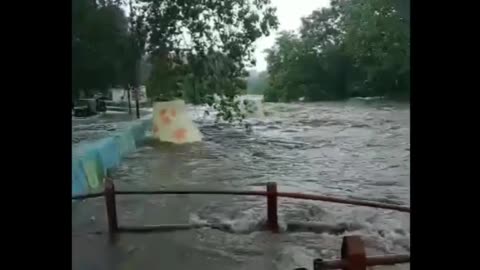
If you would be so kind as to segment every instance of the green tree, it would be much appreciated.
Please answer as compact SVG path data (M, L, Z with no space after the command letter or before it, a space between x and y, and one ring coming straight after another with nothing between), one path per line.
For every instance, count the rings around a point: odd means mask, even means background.
M267 54L267 68L269 75L269 86L265 93L265 99L268 101L291 101L303 96L303 93L300 88L296 87L303 77L303 68L300 63L302 59L298 58L303 54L303 49L301 41L297 35L293 32L283 31L277 37L275 46L273 48L266 50Z
M409 95L410 85L410 41L409 24L404 20L400 16L396 9L392 0L370 0L368 1L352 0L350 4L346 9L345 24L346 35L345 40L345 47L349 54L354 58L357 65L364 70L367 76L366 81L368 88L370 88L373 95L383 95L394 97Z
M130 38L128 21L118 1L72 0L72 94L76 98L81 90L85 91L87 94L91 94L95 91L100 91L104 92L110 87L125 84L126 76L132 73L128 69L131 64L131 59L125 56L132 55L131 36Z
M265 94L266 100L275 101L291 101L303 96L310 100L323 100L342 99L354 96L370 96L381 95L394 98L403 97L408 97L410 89L410 72L409 26L408 21L397 10L393 0L350 0L346 1L332 0L331 7L313 11L309 16L302 19L302 25L298 34L291 32L281 32L277 38L275 44L268 52L267 58L269 77L269 86Z
M170 96L179 91L190 101L196 103L204 103L212 100L211 95L216 94L227 99L221 108L228 108L233 102L234 96L245 92L246 85L245 80L247 76L246 67L250 64L255 64L253 57L254 49L253 45L254 41L263 35L269 35L271 29L277 29L278 21L275 15L275 8L270 6L270 0L227 0L223 1L211 0L137 0L144 19L142 22L147 30L146 52L154 62L150 82L147 87L149 95L163 95ZM159 86L162 80L168 81L164 87Z

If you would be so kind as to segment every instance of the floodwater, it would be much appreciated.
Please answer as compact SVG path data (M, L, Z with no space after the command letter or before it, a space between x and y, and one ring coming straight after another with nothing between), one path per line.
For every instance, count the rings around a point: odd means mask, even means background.
M264 190L266 182L275 181L280 191L304 192L409 206L410 196L410 114L409 105L370 100L351 100L346 102L298 103L292 104L264 104L265 117L248 119L252 129L214 123L211 117L204 116L202 108L191 108L191 112L204 137L202 142L181 146L162 143L149 139L138 150L122 160L122 165L112 174L117 190L192 189L219 189ZM108 243L104 201L100 198L72 204L73 269L117 269L126 270L149 269L251 269L292 270L298 267L312 268L313 258L334 259L340 256L342 235L362 235L369 256L410 252L410 218L408 213L323 202L279 198L279 218L283 232L275 234L262 230L266 215L266 202L264 197L208 195L160 195L138 196L117 196L117 206L120 225L183 224L222 224L221 228L204 228L182 231L142 234L121 234L114 245ZM331 229L319 230L300 229L296 231L287 230L287 224L292 222L320 223ZM109 134L98 125L120 125L101 117L81 123L84 127L98 127L102 136ZM74 124L74 138L85 138L84 130ZM405 264L371 269L409 269L409 265Z
M137 119L134 107L133 109L132 116L124 112L110 111L86 118L78 118L76 117L72 118L72 147L82 142L94 141L108 136L114 132L120 131L128 126L129 123ZM140 111L140 117L143 117L151 113L151 109L146 109L142 108Z

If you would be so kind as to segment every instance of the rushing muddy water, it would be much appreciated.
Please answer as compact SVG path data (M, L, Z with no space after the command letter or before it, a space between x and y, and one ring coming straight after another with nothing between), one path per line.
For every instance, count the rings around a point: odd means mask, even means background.
M408 105L374 101L351 100L347 102L335 102L296 104L264 104L265 117L249 119L251 130L214 123L212 119L204 116L202 108L192 108L191 112L204 135L204 140L199 143L178 146L149 140L134 153L124 159L113 175L117 189L133 189L137 190L182 188L263 190L266 182L276 181L279 190L314 193L409 206L410 139L409 134L410 113ZM223 224L220 229L205 228L165 233L121 235L116 245L108 245L103 199L95 199L73 204L72 212L73 269L266 269L291 270L297 267L312 269L313 258L333 259L339 257L342 235L359 234L364 239L368 255L408 253L410 249L410 219L408 214L393 211L320 202L279 198L279 217L283 231L289 222L322 223L319 230L301 229L275 234L260 230L265 220L266 199L259 197L199 195L160 195L155 196L126 196L117 198L120 224L126 225L204 223ZM117 125L111 121L103 122L104 116L87 123L80 123L85 127ZM74 123L74 138L88 137L78 125ZM409 264L390 267L384 269L409 269ZM102 136L109 133L100 128Z

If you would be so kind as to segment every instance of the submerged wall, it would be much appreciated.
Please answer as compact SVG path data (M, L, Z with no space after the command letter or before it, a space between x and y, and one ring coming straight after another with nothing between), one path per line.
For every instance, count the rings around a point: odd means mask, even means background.
M120 163L120 159L127 154L135 150L145 138L146 131L151 129L152 125L152 121L151 116L133 122L127 129L117 132L106 138L101 139L97 141L81 143L73 147L72 152L72 195L78 195L101 191L103 190L103 183L107 169L111 169L117 167Z

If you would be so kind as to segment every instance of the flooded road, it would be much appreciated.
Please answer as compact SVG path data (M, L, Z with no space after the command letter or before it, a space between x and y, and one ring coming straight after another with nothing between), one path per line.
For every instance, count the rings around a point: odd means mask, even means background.
M113 174L117 190L188 189L226 189L263 190L267 182L276 181L280 191L315 193L401 205L409 205L410 173L410 113L408 105L376 101L352 100L347 102L331 102L296 104L264 104L265 117L248 119L252 130L214 123L212 118L204 116L202 108L191 108L191 112L204 137L203 142L178 146L149 140L134 153L123 159L121 165ZM194 195L159 195L155 196L126 196L117 198L120 225L131 225L197 223L224 224L223 230L206 228L168 233L136 234L121 235L115 246L108 246L103 198L72 204L73 269L266 269L291 270L297 267L311 269L314 258L330 259L339 258L342 235L360 234L365 242L368 256L396 253L408 253L410 249L410 219L408 214L392 211L320 202L279 198L279 218L283 230L286 222L320 222L338 230L322 232L302 231L274 234L260 230L265 221L266 213L265 197ZM81 125L122 125L112 121L105 123L92 120ZM74 125L73 138L89 137ZM407 264L374 269L410 269ZM109 131L99 127L99 132L106 136Z
M128 127L128 124L137 119L134 111L131 116L125 112L108 111L107 113L102 113L88 118L74 117L72 119L72 146L76 146L78 143L93 141L107 137L114 132L123 130L124 128ZM140 116L143 117L151 113L151 109L142 109L140 111Z

